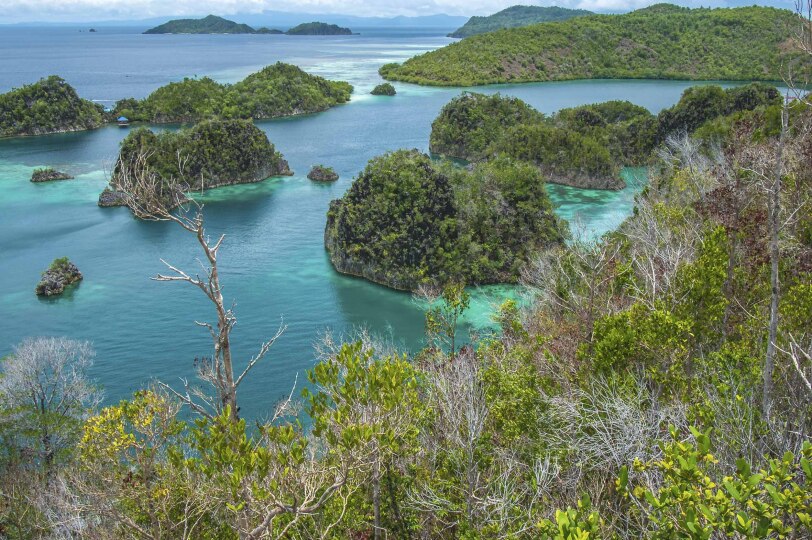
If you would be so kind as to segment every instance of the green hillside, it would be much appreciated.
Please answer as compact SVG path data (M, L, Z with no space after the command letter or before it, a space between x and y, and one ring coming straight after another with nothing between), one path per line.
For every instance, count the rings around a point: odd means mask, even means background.
M438 86L465 86L496 83L609 78L652 78L698 80L780 80L780 71L793 54L790 40L798 18L790 11L757 6L731 9L689 9L666 4L660 4L622 15L596 15L499 31L472 37L411 59L402 64L386 64L379 70L386 79Z
M473 16L461 27L447 37L462 38L508 28L513 28L526 26L543 22L556 21L561 21L580 16L591 15L590 11L578 9L570 9L553 6L549 7L516 5L505 9L489 16Z

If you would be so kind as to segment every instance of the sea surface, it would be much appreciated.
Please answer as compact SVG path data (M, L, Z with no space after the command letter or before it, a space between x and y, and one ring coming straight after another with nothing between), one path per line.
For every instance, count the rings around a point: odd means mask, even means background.
M219 258L225 297L233 303L238 322L232 336L237 367L244 365L262 342L284 324L287 330L239 390L245 415L262 417L315 362L314 343L327 332L348 336L361 327L409 351L422 345L424 305L406 294L335 273L323 249L323 232L328 202L342 195L370 158L399 148L427 150L431 123L445 103L466 89L425 87L396 83L397 97L371 96L368 92L380 81L377 68L450 43L446 30L374 29L357 36L311 37L260 35L142 35L143 28L101 28L94 34L83 28L0 27L0 93L55 73L65 78L84 97L109 106L122 97L144 97L159 86L185 77L206 76L229 83L280 60L325 77L349 81L356 87L351 103L318 114L258 123L297 174L256 184L215 189L204 196L207 230L211 236L227 235ZM102 209L95 205L126 130L114 126L88 132L0 140L0 358L27 336L64 336L93 342L98 355L91 374L105 390L105 402L115 402L156 379L177 385L181 377L194 378L194 359L212 353L208 333L194 321L211 321L214 313L198 290L186 284L157 282L149 278L166 270L161 259L194 273L201 253L194 238L174 224L136 221L125 208ZM608 80L478 87L476 91L517 96L547 114L564 107L615 99L627 99L656 112L676 102L690 82ZM594 237L616 227L632 210L634 195L645 182L645 171L625 170L629 188L617 193L548 186L558 213ZM59 299L40 299L33 293L40 274L55 257L68 256L84 273L84 280ZM493 304L518 293L514 288L496 286L473 291L474 302L464 322L464 333L491 331ZM50 166L75 175L77 180L40 184L28 181L34 167ZM304 177L314 163L333 166L342 178L329 186L311 182Z

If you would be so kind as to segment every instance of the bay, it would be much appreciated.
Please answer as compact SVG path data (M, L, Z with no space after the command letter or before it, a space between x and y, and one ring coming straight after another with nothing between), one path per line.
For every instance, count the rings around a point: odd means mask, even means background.
M207 229L212 236L227 234L220 256L226 298L236 300L235 358L244 365L260 343L284 323L288 329L240 390L247 416L262 416L314 362L313 344L325 331L345 335L362 326L407 350L419 347L423 338L423 306L407 295L334 272L323 249L322 237L328 203L343 194L371 157L400 148L427 150L431 123L442 106L465 89L425 87L396 83L397 97L370 96L369 91L380 81L376 68L449 43L445 30L396 29L361 32L360 36L318 37L266 36L144 36L135 28L104 28L93 34L78 28L4 28L0 28L0 92L51 74L61 75L84 96L109 106L123 97L142 97L163 84L189 76L210 76L221 82L233 82L275 61L291 62L315 74L351 82L357 88L350 103L319 114L257 123L289 161L295 176L213 190L204 196ZM0 357L26 336L61 335L92 341L98 354L92 374L105 389L106 402L115 402L155 379L177 384L180 377L193 377L193 359L211 354L207 333L193 321L211 319L212 312L200 293L188 286L155 282L149 278L165 269L160 259L192 271L200 254L194 238L173 224L136 221L126 209L99 209L95 203L126 130L113 126L89 132L0 140ZM475 91L518 96L546 114L568 106L626 98L655 112L676 102L690 81L565 81L561 82L480 87ZM641 170L626 170L629 188L616 193L547 186L560 215L597 235L617 226L631 211L634 194L645 181ZM59 299L39 299L32 292L42 269L59 256L69 256L83 272L85 281ZM473 306L464 322L464 332L487 331L494 304L513 290L496 286L475 291ZM38 166L51 166L75 175L77 180L44 184L29 183L31 172ZM334 167L342 179L331 185L312 184L305 176L311 166L319 163Z

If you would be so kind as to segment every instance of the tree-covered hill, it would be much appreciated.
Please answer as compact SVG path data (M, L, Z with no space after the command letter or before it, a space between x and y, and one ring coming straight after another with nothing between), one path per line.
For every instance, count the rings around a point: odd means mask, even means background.
M352 30L348 28L340 27L338 25L319 22L312 22L300 24L288 30L285 34L292 35L352 35Z
M566 20L575 17L593 14L589 11L580 9L571 9L554 6L537 6L515 5L488 16L473 16L461 27L448 35L448 37L463 38L506 28L521 27L543 22Z
M563 229L555 216L538 168L505 158L479 164L469 171L451 165L432 162L429 157L416 151L401 150L371 160L343 198L331 203L325 233L325 245L335 268L340 272L361 277L396 289L413 290L424 284L442 284L450 282L479 284L516 281L522 268L533 253L562 241Z
M387 79L437 86L468 86L494 83L607 78L652 78L698 80L781 80L780 71L794 54L791 39L798 27L797 17L789 11L765 7L694 9L661 4L621 15L595 15L498 31L472 37L411 59L402 64L386 64L379 71Z
M256 33L256 30L250 26L245 24L241 24L213 15L209 15L200 19L180 19L172 20L144 32L144 34L251 34Z
M228 118L247 118L262 119L318 112L349 101L353 86L341 81L330 81L318 76L308 74L296 66L279 62L249 76L243 80L232 85L218 83L210 78L188 79L161 87L143 100L126 99L118 102L114 110L114 116L122 115L132 120L160 123L191 122L216 116Z
M0 137L6 137L43 134L93 129L102 125L105 120L104 111L101 106L79 97L74 89L64 80L57 76L52 76L0 95Z
M102 195L102 200L110 193L126 193L135 204L131 205L138 215L138 205L148 206L154 198L169 206L184 193L204 190L227 185L257 182L270 177L291 174L288 164L263 132L247 120L207 120L181 131L156 133L146 128L139 128L131 132L123 141L111 176L109 189ZM127 198L119 198L121 203L127 202Z

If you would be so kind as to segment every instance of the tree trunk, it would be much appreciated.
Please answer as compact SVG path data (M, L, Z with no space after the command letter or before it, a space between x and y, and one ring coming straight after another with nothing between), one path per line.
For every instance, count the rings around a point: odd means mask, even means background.
M381 500L381 493L380 484L381 474L380 461L376 455L373 470L373 492L372 496L373 500L374 520L374 540L380 540L382 528L381 523L381 514L380 510Z
M772 405L773 395L773 376L775 359L778 322L778 307L780 291L779 276L779 259L780 197L783 168L783 153L788 121L788 115L787 106L785 101L781 118L782 123L777 152L775 167L775 176L769 196L769 217L770 239L769 244L771 268L770 276L771 290L768 340L763 375L763 398L762 409L765 419L769 422Z

